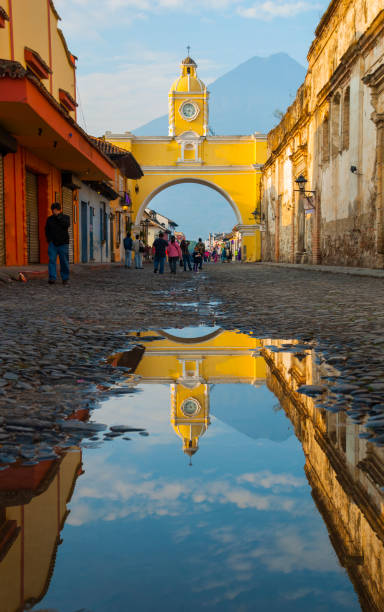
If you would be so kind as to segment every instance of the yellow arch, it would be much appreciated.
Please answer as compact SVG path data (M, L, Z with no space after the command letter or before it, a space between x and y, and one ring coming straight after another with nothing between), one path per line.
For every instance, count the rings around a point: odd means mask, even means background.
M180 177L182 178L173 179L162 184L155 188L143 201L138 210L136 215L135 224L139 226L144 211L149 205L152 199L157 195L166 189L175 185L186 183L199 184L211 188L220 194L229 203L233 210L238 224L242 222L240 210L230 195L218 185L205 179L189 177Z

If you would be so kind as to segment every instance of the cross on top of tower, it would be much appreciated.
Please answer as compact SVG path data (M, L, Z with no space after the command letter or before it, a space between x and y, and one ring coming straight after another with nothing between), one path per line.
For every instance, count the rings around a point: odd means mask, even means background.
M187 56L191 55L190 54L190 50L191 48L188 44L187 49Z

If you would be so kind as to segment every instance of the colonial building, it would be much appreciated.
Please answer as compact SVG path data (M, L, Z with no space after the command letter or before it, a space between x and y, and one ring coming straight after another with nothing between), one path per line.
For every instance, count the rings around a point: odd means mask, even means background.
M79 236L81 260L84 263L89 262L93 263L118 262L122 260L124 255L123 240L127 232L131 230L132 220L132 204L131 195L134 191L138 181L143 175L141 168L131 153L107 142L101 138L92 138L102 152L107 155L116 166L113 181L108 182L83 181L79 194L80 216L80 229Z
M384 128L384 8L382 0L332 0L316 31L316 37L308 53L309 66L305 81L281 122L268 136L268 159L264 167L261 216L265 231L262 240L262 258L268 261L299 262L380 267L384 266L383 138Z
M127 151L114 156L102 150L98 141L89 137L78 125L76 119L76 58L69 50L62 32L58 26L60 18L51 0L8 0L6 7L0 6L0 265L24 265L30 263L43 263L47 261L47 246L44 230L51 203L55 201L61 202L65 213L71 217L70 242L70 262L84 261L84 242L79 235L83 233L83 211L77 192L84 182L99 191L102 184L115 203L102 230L109 236L109 261L120 248L120 235L116 238L118 224L115 209L121 203L126 205L124 187L120 189L119 177L127 178L127 172L120 169L122 154L127 160ZM142 174L131 155L130 160L134 173L131 178L139 178Z
M105 138L113 144L132 152L142 167L145 175L140 184L140 189L133 194L133 217L137 229L146 210L155 196L166 188L182 183L193 183L207 186L221 194L223 198L223 207L228 203L234 211L237 221L237 228L242 237L244 259L251 261L260 260L260 229L259 222L254 213L260 206L260 187L261 167L266 158L266 136L259 133L248 135L224 135L218 136L209 134L209 93L206 86L199 78L195 61L189 56L182 61L180 74L171 86L168 96L169 108L169 125L168 136L136 136L129 132L121 134L106 133Z

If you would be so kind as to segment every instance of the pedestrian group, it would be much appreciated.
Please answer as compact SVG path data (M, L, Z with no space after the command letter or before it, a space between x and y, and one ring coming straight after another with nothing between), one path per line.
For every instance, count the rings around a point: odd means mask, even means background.
M193 271L197 273L202 270L203 261L209 261L211 254L206 251L206 247L200 237L191 254L190 251L190 241L183 238L179 245L174 235L168 240L164 238L164 233L160 232L153 244L152 249L154 268L154 273L164 274L164 270L167 257L171 274L176 274L178 265L185 270ZM134 253L135 259L135 268L139 269L143 269L143 254L151 252L140 239L138 234L134 241L129 232L124 240L125 258L125 268L131 268L132 264L132 252Z
M222 263L232 261L232 252L228 244L222 247L221 254L215 247L210 254L206 249L201 237L190 254L190 241L183 238L180 244L176 241L175 236L171 236L168 242L164 237L164 233L160 232L153 244L152 249L154 268L154 273L163 274L167 256L171 275L176 273L178 264L186 271L193 271L197 273L202 270L203 262L212 261L216 263L220 255ZM48 267L49 277L48 284L55 284L57 279L56 263L58 257L60 264L60 274L63 285L69 285L69 248L70 238L69 234L70 222L70 217L64 214L60 203L56 202L51 205L52 214L46 221L45 231L48 244L48 253L49 263ZM125 268L132 268L132 255L134 259L135 269L143 269L143 256L149 259L151 251L140 238L139 234L135 234L135 239L132 238L129 231L124 240L125 260ZM241 248L239 253L235 253L235 258L241 260Z

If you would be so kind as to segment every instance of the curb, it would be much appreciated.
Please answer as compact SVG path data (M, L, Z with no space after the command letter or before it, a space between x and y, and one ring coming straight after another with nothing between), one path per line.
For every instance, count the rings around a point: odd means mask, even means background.
M6 283L14 281L20 281L19 274L22 273L28 281L48 278L48 265L44 269L36 270L21 267L17 269L15 267L9 268L6 267L0 268L0 282ZM70 266L70 275L76 276L80 273L112 269L116 267L123 267L123 263L107 263L103 264L74 264Z
M280 263L268 262L257 262L256 265L268 266L270 267L287 268L302 271L314 271L319 273L340 274L355 276L377 278L384 279L384 270L380 269L366 268L356 268L336 266L330 266L299 264Z

